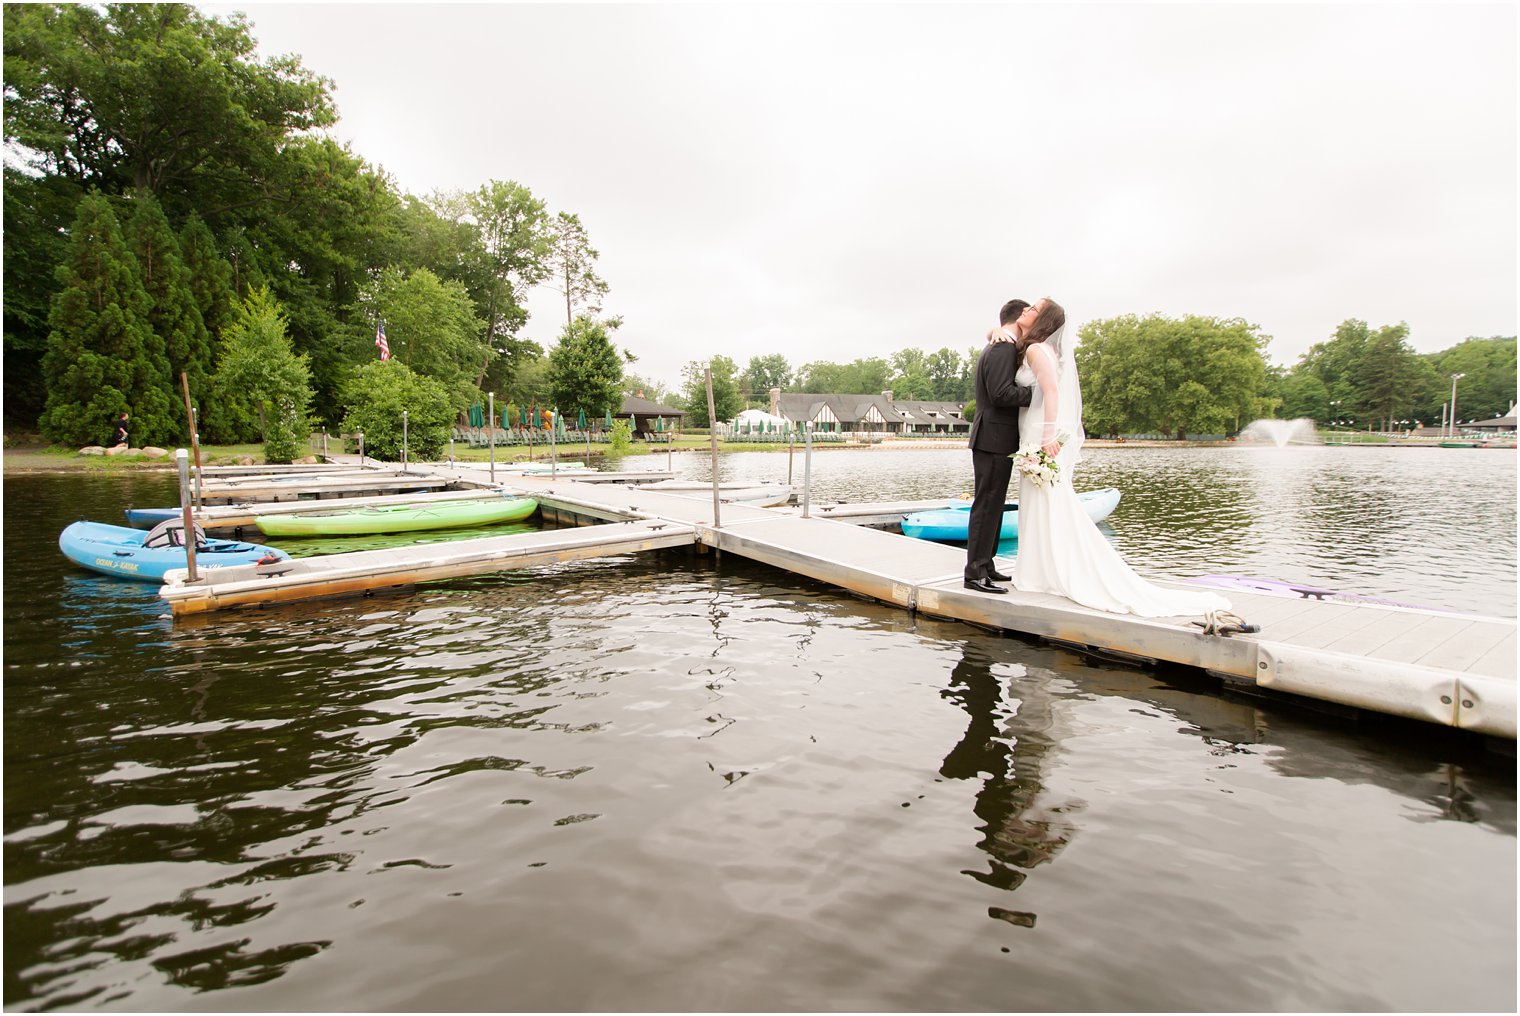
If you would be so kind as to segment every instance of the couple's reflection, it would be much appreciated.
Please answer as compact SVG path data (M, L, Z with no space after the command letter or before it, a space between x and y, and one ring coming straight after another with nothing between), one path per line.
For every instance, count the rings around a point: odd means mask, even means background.
M1002 662L977 640L965 643L962 658L952 671L950 686L943 694L966 710L969 718L965 734L946 756L939 772L948 779L982 781L974 810L984 837L978 845L987 855L987 870L964 872L987 885L1007 891L1017 890L1034 867L1052 860L1073 837L1076 827L1067 816L1083 806L1080 800L1051 802L1044 793L1044 769L1057 745L1050 732L1055 720L1053 708L1058 698L1047 680L1027 675L1022 665ZM1033 927L1037 915L992 906L990 916L1019 925Z

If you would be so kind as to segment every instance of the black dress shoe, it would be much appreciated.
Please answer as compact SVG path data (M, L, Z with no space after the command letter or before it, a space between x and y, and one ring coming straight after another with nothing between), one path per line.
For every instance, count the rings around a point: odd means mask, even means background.
M1004 594L1008 591L1006 589L993 583L990 579L983 578L981 579L969 579L964 581L965 588L987 593Z
M1011 576L993 570L988 573L988 578L996 582L1011 582Z

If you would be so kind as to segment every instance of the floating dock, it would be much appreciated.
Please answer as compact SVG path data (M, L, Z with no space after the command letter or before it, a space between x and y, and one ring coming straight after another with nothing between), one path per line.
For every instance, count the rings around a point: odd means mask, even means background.
M1016 591L993 596L963 588L964 549L909 538L860 523L898 518L922 503L773 509L722 504L715 521L712 497L585 481L569 475L508 477L496 487L538 499L545 521L567 529L210 570L191 584L183 571L171 572L160 594L177 616L221 609L381 591L431 581L627 552L689 546L738 555L910 610L1036 636L1086 652L1139 663L1168 662L1203 669L1233 683L1514 739L1516 735L1516 620L1377 604L1345 603L1230 590L1231 611L1262 630L1256 634L1207 635L1194 617L1142 618L1091 610L1060 597Z

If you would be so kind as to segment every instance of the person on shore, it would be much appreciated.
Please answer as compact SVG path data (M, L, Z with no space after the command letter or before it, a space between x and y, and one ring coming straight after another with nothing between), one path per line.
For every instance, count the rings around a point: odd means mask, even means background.
M1056 594L1097 610L1149 617L1169 617L1229 610L1229 601L1214 593L1175 590L1151 584L1133 571L1085 513L1074 490L1073 475L1084 439L1081 393L1072 345L1065 337L1065 310L1048 297L1025 309L1018 320L1025 350L1017 380L1034 388L1033 396L1020 412L1022 441L1015 459L1019 472L1019 543L1012 584L1021 591Z
M1023 358L1017 322L1030 305L1018 299L1008 301L999 312L999 327L988 333L987 344L978 359L975 376L975 414L970 432L974 483L967 538L967 559L963 574L964 587L987 593L1006 593L1006 589L994 583L1008 581L1010 577L996 571L994 564L1012 468L1010 456L1019 446L1019 408L1030 404L1032 389L1014 382Z
M113 433L109 443L109 447L127 447L129 443L128 425L129 415L126 411L122 411L115 422Z

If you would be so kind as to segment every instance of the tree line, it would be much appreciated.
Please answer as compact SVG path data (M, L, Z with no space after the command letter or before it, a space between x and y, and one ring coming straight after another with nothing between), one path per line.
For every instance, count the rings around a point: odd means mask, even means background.
M337 121L331 83L287 56L259 61L246 17L216 18L183 4L7 4L5 9L4 330L6 423L63 444L99 442L117 411L131 411L133 442L169 444L189 437L181 390L186 382L208 441L288 443L289 434L317 425L345 429L383 385L400 398L427 397L409 412L424 434L442 430L490 391L505 403L560 404L598 414L618 408L627 356L611 342L620 320L600 314L607 286L595 273L596 252L578 215L549 209L522 183L494 179L474 190L416 197L322 132ZM552 351L520 337L533 288L552 287L564 298L566 322ZM392 356L381 363L375 340L383 324ZM249 342L265 359L264 369L249 374Z
M903 349L887 357L793 365L778 354L690 363L674 389L632 372L637 357L613 342L622 320L601 311L607 291L587 229L572 211L552 211L521 182L493 179L472 190L415 196L322 132L337 121L331 83L289 56L260 60L245 17L214 18L183 4L18 4L5 7L4 334L6 424L67 445L99 442L122 409L133 413L133 442L167 444L188 439L183 390L188 387L204 440L223 443L263 441L272 457L294 454L313 427L363 432L376 455L396 451L403 408L416 455L428 455L488 392L512 412L533 404L599 419L633 392L687 410L689 424L707 424L706 373L711 369L717 418L729 419L748 406L767 407L769 390L872 394L890 390L901 400L969 402L978 348ZM1319 422L1439 422L1452 374L1460 374L1460 419L1503 414L1517 388L1514 338L1468 339L1438 354L1414 354L1405 326L1346 321L1289 370L1266 363L1267 337L1241 319L1151 316L1090 321L1079 334L1087 426L1096 433L1224 433L1260 416L1309 417ZM541 286L563 295L565 322L549 350L522 337L528 294ZM377 344L382 327L391 356L381 361Z
M1289 369L1271 364L1265 356L1270 338L1244 320L1194 316L1175 318L1157 315L1129 315L1087 322L1079 331L1075 355L1083 384L1084 424L1090 433L1112 435L1154 433L1177 437L1233 434L1256 418L1308 418L1320 425L1395 430L1442 423L1452 374L1460 374L1457 420L1469 421L1502 416L1512 406L1517 386L1515 337L1469 338L1444 351L1421 355L1411 348L1405 323L1373 329L1360 320L1347 320ZM769 408L769 391L853 394L892 392L895 400L972 403L977 347L959 353L947 347L932 353L910 347L885 358L866 358L843 364L815 361L794 368L779 353L751 358L743 369L726 355L686 364L680 389L669 392L650 384L651 397L666 398L688 412L688 423L707 424L706 370L711 367L716 417L726 421L745 408Z

